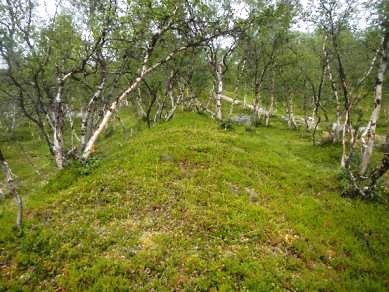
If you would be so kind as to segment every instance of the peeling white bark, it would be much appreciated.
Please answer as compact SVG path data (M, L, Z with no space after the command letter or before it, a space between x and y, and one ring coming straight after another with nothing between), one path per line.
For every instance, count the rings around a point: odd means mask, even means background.
M94 132L86 144L84 150L82 154L82 159L87 159L90 155L92 153L93 147L97 139L101 133L105 128L110 120L114 112L117 110L118 104L136 88L144 77L144 71L140 76L136 78L134 82L119 96L116 99L107 110L105 113L103 118L99 125L99 126Z
M81 137L80 146L81 152L85 147L87 141L88 141L90 133L91 133L93 124L90 120L93 113L94 109L93 109L96 102L101 96L104 88L106 79L104 77L103 79L90 99L86 108L83 112L82 116L80 132Z
M138 110L138 113L140 117L145 118L147 117L147 114L143 107L142 102L141 91L139 87L138 89L138 93L136 98L136 102Z
M174 97L173 82L175 75L176 72L172 71L167 82L166 87L166 94L170 101L170 109L164 116L164 121L168 121L173 118L174 115L178 105L180 104L182 99L184 95L184 89L180 87L179 89L180 93L176 98Z
M145 76L152 72L160 66L165 63L169 61L182 51L186 50L190 46L186 45L178 48L167 55L166 57L155 63L151 66L147 67L150 55L149 55L153 48L149 48L146 53L143 62L139 75L129 87L118 96L116 98L112 103L105 113L103 118L98 127L91 136L88 141L81 156L82 159L88 159L99 136L105 128L112 117L113 113L117 110L119 104L123 100L132 92L136 89Z
M375 86L374 99L374 107L369 121L365 131L362 135L362 156L360 174L363 175L366 173L370 160L373 150L376 132L376 127L380 112L381 108L382 98L382 93L384 77L385 72L387 68L388 58L388 54L389 33L386 33L385 40L384 39L382 54L380 60L380 65L378 71L377 78Z
M340 102L339 95L337 89L336 83L334 80L333 75L331 69L330 62L327 50L325 49L324 51L326 64L327 68L327 72L328 76L335 99L336 105L336 118L335 125L333 128L333 134L332 132L333 138L333 142L335 143L339 141L340 140L340 136L342 129L341 123Z
M345 119L343 124L342 133L342 152L341 163L341 167L345 168L348 160L349 160L349 156L351 152L351 146L353 143L354 139L354 135L353 130L351 124L350 116L351 110L351 105L349 105L345 112Z
M64 167L64 140L63 136L64 116L64 112L62 98L64 83L64 79L58 77L58 84L57 93L54 99L53 103L51 107L51 122L53 133L53 149L55 161L58 168L61 169Z
M222 68L222 64L218 63L217 65L216 63L215 78L216 85L215 88L215 94L216 110L215 108L216 117L217 119L222 120L222 112L221 97L223 89L223 79Z
M291 128L296 129L297 127L296 121L295 120L293 104L293 98L290 96L286 96L287 109L288 119L288 127Z

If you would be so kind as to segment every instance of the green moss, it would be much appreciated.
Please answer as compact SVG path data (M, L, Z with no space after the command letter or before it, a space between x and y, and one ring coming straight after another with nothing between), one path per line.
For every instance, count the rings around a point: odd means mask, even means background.
M388 205L345 199L340 196L341 186L337 180L339 147L331 146L314 147L309 139L275 121L271 128L258 127L252 133L237 125L227 132L205 117L194 114L179 114L174 120L143 131L128 140L118 128L97 145L97 158L85 165L75 163L51 178L46 187L37 186L26 201L27 218L23 237L15 236L11 228L13 223L9 216L13 211L11 203L7 201L0 215L0 260L2 267L0 274L0 289L87 290L147 290L170 291L175 289L198 290L218 289L222 291L241 290L267 291L272 290L388 290ZM254 191L256 200L249 199Z

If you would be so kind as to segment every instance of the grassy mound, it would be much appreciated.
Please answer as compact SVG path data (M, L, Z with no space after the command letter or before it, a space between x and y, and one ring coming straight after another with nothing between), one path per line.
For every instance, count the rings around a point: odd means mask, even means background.
M354 201L340 197L336 176L339 153L339 146L313 147L308 139L301 138L298 133L280 127L261 128L248 132L239 127L227 132L218 128L214 122L195 114L183 114L174 120L143 132L126 142L112 136L99 146L106 156L97 157L86 165L75 164L57 175L47 186L28 197L25 233L19 238L11 229L13 217L8 216L12 208L3 209L0 219L0 290L23 288L29 289L102 290L114 287L125 290L206 290L213 288L224 290L246 289L267 291L273 289L384 290L389 288L389 262L387 258L389 231L388 209L386 205Z

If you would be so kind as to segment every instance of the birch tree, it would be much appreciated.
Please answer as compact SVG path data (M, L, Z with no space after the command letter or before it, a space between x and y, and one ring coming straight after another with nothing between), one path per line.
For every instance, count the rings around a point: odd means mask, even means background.
M87 142L81 157L86 160L89 157L98 138L108 124L114 114L118 109L119 103L135 91L144 79L160 67L174 59L179 54L191 48L203 45L218 36L225 33L225 31L221 31L216 24L204 19L204 15L203 11L208 11L208 6L200 2L194 3L171 1L165 1L154 7L147 5L143 6L139 2L139 9L148 11L149 18L145 27L148 32L143 40L144 45L140 47L140 52L142 56L141 63L137 65L136 72L131 81L125 89L113 99L113 101L107 109L100 123ZM170 46L161 51L160 48L167 36L174 36L175 42ZM204 21L207 29L199 29L199 27L204 26ZM174 34L181 36L177 38ZM129 40L123 39L125 43ZM160 52L159 56L156 52Z
M8 82L14 87L8 93L14 100L18 101L18 105L24 115L37 126L53 157L58 168L63 168L67 158L73 150L67 151L65 140L67 110L73 106L69 106L70 98L70 88L77 88L80 80L77 76L84 76L94 74L94 68L98 63L94 57L98 55L105 35L104 31L90 42L82 38L81 32L77 32L71 16L64 14L56 15L50 20L48 25L44 27L38 25L40 19L35 19L35 4L31 1L18 0L13 2L8 1L1 7L5 12L0 32L0 52L7 65L7 74Z
M347 1L342 7L340 2L329 0L320 0L315 14L313 14L314 20L327 36L331 47L337 73L337 83L339 84L344 104L342 132L342 146L341 167L344 168L349 157L356 137L355 129L353 129L352 116L353 108L361 98L360 90L370 74L375 63L376 56L374 55L369 65L363 72L354 72L351 70L347 71L346 59L342 45L342 34L347 33L351 25L351 19L355 16L360 4L358 1ZM331 81L333 91L336 99L338 93L335 84ZM328 65L330 64L328 60L328 52L325 51ZM357 73L361 78L351 77ZM338 117L337 122L341 119Z
M208 45L208 62L211 68L212 73L213 77L213 83L215 103L215 116L218 120L222 120L222 103L221 105L223 90L223 84L224 76L228 69L227 59L232 52L235 47L235 42L228 46L224 49L218 44L214 42L210 42Z
M123 101L127 99L143 81L146 77L188 49L203 45L223 32L216 23L205 22L204 16L209 6L203 2L189 3L185 1L164 1L160 2L144 1L137 3L119 3L115 0L99 1L71 1L73 8L67 8L65 3L47 24L42 26L35 13L36 5L32 1L24 0L4 1L0 5L3 16L0 25L0 52L7 65L6 80L10 87L5 93L15 100L24 116L36 125L48 147L58 168L63 168L67 159L78 156L85 159L90 155L96 141ZM82 112L79 132L74 129L73 113ZM172 107L172 111L166 117L171 118L177 106L176 99L172 99L172 91L168 90ZM205 23L205 29L199 32L196 28L199 23ZM74 146L75 138L80 140L78 145ZM71 141L67 141L68 133L71 133ZM68 12L78 16L73 18Z
M249 29L246 29L239 43L239 51L241 58L245 63L245 73L247 81L251 84L253 95L254 120L259 121L264 114L266 116L267 112L264 107L262 96L263 87L269 76L277 63L277 58L286 42L289 28L291 20L294 14L294 6L290 3L280 1L275 4L271 4L257 3L251 4L252 10L249 19Z
M362 135L362 153L360 175L364 175L366 173L371 157L373 150L376 132L377 123L378 121L382 104L383 86L384 78L386 70L387 70L389 54L389 20L387 15L384 21L383 25L384 33L384 37L382 47L380 53L380 57L379 66L377 74L377 78L375 83L373 101L373 109L368 123L366 129Z

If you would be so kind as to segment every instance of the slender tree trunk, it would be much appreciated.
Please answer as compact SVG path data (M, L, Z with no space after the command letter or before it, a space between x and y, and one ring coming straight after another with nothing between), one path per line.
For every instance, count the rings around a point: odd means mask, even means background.
M303 102L304 117L305 129L305 130L309 130L310 125L309 122L308 110L309 106L309 96L305 94L304 93Z
M156 104L157 102L157 108L154 115L154 118L152 120L154 125L155 124L161 119L161 117L165 104L164 100L160 101L160 99L157 95Z
M116 99L107 110L105 113L103 118L98 127L89 139L85 146L82 156L83 159L87 159L91 153L93 149L93 147L98 137L105 128L110 120L113 114L117 109L119 103L135 89L136 89L139 84L142 80L144 78L145 72L141 72L143 73L138 77L135 80L123 93L116 98Z
M330 62L327 50L325 50L326 65L327 67L328 76L335 99L336 105L336 120L333 129L333 142L335 143L339 141L340 140L341 128L342 128L341 123L340 102L339 95L337 89L336 83L334 80L331 69Z
M102 94L105 84L105 78L103 78L103 79L97 88L92 97L89 101L87 106L85 110L83 111L81 123L80 134L81 138L80 139L80 149L82 152L85 147L87 141L92 130L93 123L91 123L90 119L94 112L94 107L97 101L100 97Z
M287 107L288 117L288 127L291 128L296 129L297 127L297 126L294 115L293 100L293 99L291 96L287 95L286 98Z
M311 121L309 124L309 129L311 130L314 126L316 122L316 117L317 109L316 111L317 105L317 101L316 92L313 93L311 104L312 108Z
M11 131L14 131L16 126L16 102L14 102L13 105L12 120L11 127Z
M53 149L55 161L58 168L61 169L64 167L64 139L63 135L64 119L64 112L62 98L63 85L61 81L60 81L59 87L51 108L51 120L53 131Z
M63 168L65 163L64 146L64 137L63 133L65 118L65 114L63 102L62 98L65 82L68 78L72 76L73 72L68 73L62 77L58 66L56 66L57 82L57 92L55 97L49 109L48 118L48 122L49 122L53 132L53 143L52 148L56 164L59 169Z
M270 119L273 115L274 107L274 103L275 97L273 93L272 92L270 99L270 104L269 109L266 113L266 118L265 125L269 127Z
M171 104L171 108L174 108L175 104L173 88L173 79L175 75L175 72L173 71L172 70L166 84L166 94L169 99Z
M352 105L348 104L345 111L345 117L342 130L342 152L341 163L341 167L346 167L346 163L349 158L351 151L351 145L353 144L354 138L354 134L352 129L351 118Z
M344 99L345 115L342 132L342 148L341 167L344 168L346 167L346 163L351 153L351 146L354 139L352 128L351 114L352 110L352 98L350 95L346 79L346 73L345 75L342 59L338 49L337 38L332 30L332 42L334 47L337 63L337 68L341 86L343 93Z
M81 156L82 159L87 159L92 152L94 145L97 140L99 136L105 128L112 117L113 113L117 110L119 103L137 88L140 82L144 79L146 75L153 71L161 65L166 63L175 57L176 55L190 47L191 46L187 45L178 48L174 50L167 55L162 59L155 63L151 66L147 67L150 55L153 51L153 47L149 48L144 57L143 64L140 70L140 74L129 87L120 94L112 103L105 113L99 125L89 139Z
M313 119L313 123L314 123L313 127L312 140L314 146L316 143L316 132L319 125L321 121L321 117L319 111L321 107L322 109L321 102L321 98L323 86L324 85L327 66L326 65L326 60L322 60L322 70L320 83L318 88L317 95L315 95L315 103L314 112L316 119ZM326 37L323 44L322 52L323 50L323 55L325 55L326 49Z
M373 190L376 186L377 181L388 171L389 167L389 153L384 153L384 157L383 157L381 165L380 165L371 173L370 178L369 191ZM389 136L386 137L387 141L389 140L388 138Z
M74 128L73 113L73 112L69 106L66 106L66 115L68 118L69 123L71 132L71 146L72 152L75 148L74 145L75 143L74 138L79 141L80 141L80 139L77 134Z
M19 230L22 228L23 206L23 202L22 199L18 193L16 187L13 174L10 168L1 151L0 149L0 166L6 178L10 191L14 197L14 198L16 202L18 211L17 210L16 225Z
M218 63L217 63L215 67L215 97L216 107L215 109L216 119L221 120L222 120L222 110L221 97L223 90L223 79L222 68L222 64Z
M164 118L165 121L168 121L173 118L173 117L178 105L180 102L183 95L183 90L179 90L181 91L179 97L178 95L177 99L174 97L173 84L175 73L176 72L172 71L167 82L166 87L166 94L169 99L171 104L170 109L165 115Z
M275 78L274 69L273 71L272 78L271 89L270 104L269 109L266 114L266 118L265 125L268 126L269 126L269 122L271 117L272 117L274 109L275 93Z
M261 117L261 96L261 86L263 85L259 81L255 83L254 94L254 120L258 122L260 122L259 121Z
M388 31L385 36L380 64L375 85L374 101L374 105L372 113L365 132L362 136L362 148L363 146L360 174L363 175L365 174L368 167L373 150L374 143L376 131L376 127L380 112L382 100L382 91L385 71L386 71L388 60L388 51L389 35Z
M175 101L174 97L172 100L173 104L173 106L167 114L165 118L165 121L168 121L172 119L174 115L178 105L180 104L182 99L183 99L183 91L182 91Z
M142 119L146 119L147 118L147 114L143 107L142 102L141 90L142 89L138 88L138 92L136 98L136 104L138 109L138 113L141 118L142 116Z

